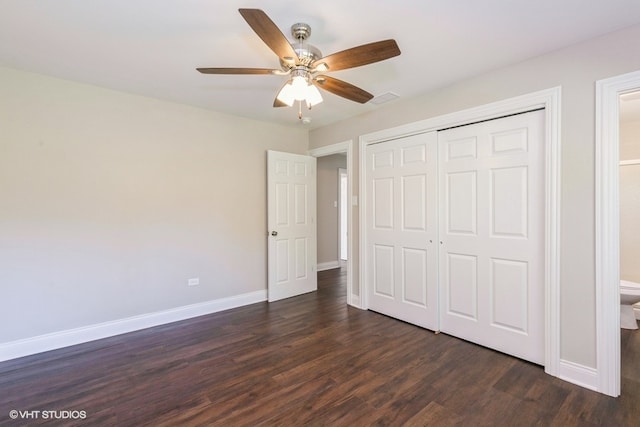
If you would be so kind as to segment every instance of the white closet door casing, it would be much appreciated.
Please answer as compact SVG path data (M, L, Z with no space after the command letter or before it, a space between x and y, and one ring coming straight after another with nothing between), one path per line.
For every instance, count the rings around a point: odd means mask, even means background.
M544 361L544 110L527 113L438 132L440 199L440 313L440 329L444 332L540 364Z
M437 260L437 136L435 131L368 146L366 153L366 255L367 265L366 278L368 285L368 308L375 311L433 330L437 330L438 315Z
M268 301L274 301L317 290L316 257L316 224L315 220L316 204L316 159L313 157L273 151L268 151L268 274Z

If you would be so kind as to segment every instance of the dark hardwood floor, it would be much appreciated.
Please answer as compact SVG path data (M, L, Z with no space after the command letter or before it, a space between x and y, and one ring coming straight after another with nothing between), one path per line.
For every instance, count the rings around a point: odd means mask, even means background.
M623 372L622 397L611 398L545 375L541 367L441 334L436 334L379 314L346 307L344 271L332 270L320 273L318 292L269 304L257 304L28 357L0 363L0 425L54 425L161 426L165 425L250 426L264 425L395 426L452 425L475 426L640 426L640 331L622 331ZM10 420L10 411L56 411L25 419ZM85 419L52 419L73 414L58 411L84 411Z

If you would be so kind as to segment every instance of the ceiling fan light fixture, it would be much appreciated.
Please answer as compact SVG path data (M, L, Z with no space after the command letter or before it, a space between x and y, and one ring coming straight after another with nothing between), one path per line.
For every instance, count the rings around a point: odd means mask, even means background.
M306 99L307 107L309 108L322 102L324 100L323 99L319 91L316 86L315 86L311 84L307 87L307 92Z
M291 84L293 93L295 99L299 101L305 100L307 96L309 83L305 77L299 75L293 77Z
M292 106L295 101L305 101L308 108L321 103L323 99L318 89L313 85L308 83L307 80L300 76L296 76L284 85L278 94L277 99L288 106Z
M287 82L282 88L277 96L277 99L285 104L290 107L292 106L295 100L294 91L291 82Z

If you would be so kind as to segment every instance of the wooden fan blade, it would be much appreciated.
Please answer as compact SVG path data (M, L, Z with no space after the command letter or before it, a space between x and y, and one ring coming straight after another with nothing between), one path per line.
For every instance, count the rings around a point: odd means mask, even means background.
M314 82L317 86L334 94L358 103L364 104L374 97L373 95L351 84L344 81L323 75L315 77Z
M334 71L357 67L381 61L400 55L400 50L395 40L391 39L363 45L335 53L315 61L311 66L314 68L323 63L327 65L330 71Z
M297 54L287 39L273 22L266 14L265 12L259 9L241 9L238 10L245 20L254 31L273 52L281 58L290 62L298 59Z
M250 75L261 75L274 74L280 71L278 70L258 68L197 68L197 71L204 74L230 74L243 75L241 74Z

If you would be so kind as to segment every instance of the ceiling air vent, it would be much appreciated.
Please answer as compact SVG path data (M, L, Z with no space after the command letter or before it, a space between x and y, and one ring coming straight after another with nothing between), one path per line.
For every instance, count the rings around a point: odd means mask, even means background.
M382 104L396 99L400 96L392 92L388 92L381 95L379 95L371 99L369 102L375 104Z

